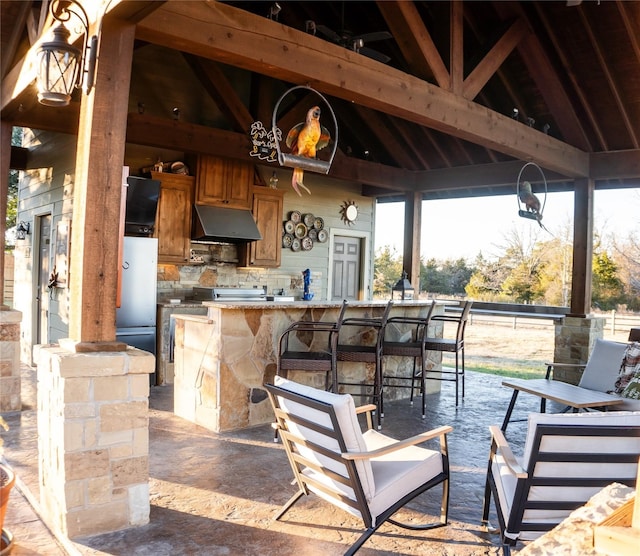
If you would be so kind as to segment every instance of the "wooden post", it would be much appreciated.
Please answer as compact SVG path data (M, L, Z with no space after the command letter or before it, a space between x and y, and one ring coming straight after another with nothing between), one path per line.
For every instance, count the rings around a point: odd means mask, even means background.
M12 131L13 127L9 122L3 121L0 124L0 186L0 235L3 239L3 246L0 252L0 308L4 303L4 281L5 283L4 268L5 233L6 225L7 202L10 164Z
M585 316L590 312L592 283L593 232L593 203L594 181L589 179L575 180L574 201L574 230L573 263L571 293L570 316Z
M403 254L403 269L407 274L415 292L416 299L419 295L420 279L420 247L422 194L416 193L406 195L405 206L404 239Z
M115 342L116 298L119 261L118 257L122 180L131 67L135 34L135 25L106 16L103 26L95 86L88 96L83 93L78 133L69 279L71 291L70 306L69 339L75 343L75 351L124 350L125 344Z

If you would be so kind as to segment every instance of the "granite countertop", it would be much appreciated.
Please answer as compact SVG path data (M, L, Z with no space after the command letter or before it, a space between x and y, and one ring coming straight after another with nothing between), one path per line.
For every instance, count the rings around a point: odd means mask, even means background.
M182 301L181 299L180 303L171 303L165 300L166 301L158 301L157 304L158 307L174 307L191 308L202 307L203 303L199 301L188 300Z
M309 301L297 300L295 301L230 301L226 302L216 301L203 301L202 306L224 309L263 309L268 308L279 309L334 308L341 308L342 301ZM350 301L348 306L353 307L385 307L389 300L368 300L366 301ZM431 304L431 300L407 300L403 301L395 301L393 306L418 306ZM437 301L437 303L443 305L452 302Z

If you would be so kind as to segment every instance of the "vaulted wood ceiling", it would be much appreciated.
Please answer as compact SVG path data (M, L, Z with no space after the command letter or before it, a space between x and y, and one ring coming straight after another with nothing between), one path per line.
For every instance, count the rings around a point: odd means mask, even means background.
M128 141L143 144L216 152L230 156L247 156L249 124L257 119L269 124L275 102L291 85L309 84L328 97L339 124L338 154L330 175L362 182L364 194L392 197L417 190L426 198L513 193L519 168L529 159L542 164L552 191L573 188L572 178L594 177L597 187L640 187L640 2L612 1L554 2L428 2L281 2L278 15L270 15L271 2L180 1L162 2L127 1L114 7L113 16L136 20L138 44L133 66ZM59 111L37 106L33 89L8 99L12 73L45 24L41 1L0 2L3 89L2 118L16 124L73 132L78 103ZM285 131L298 121L312 100L307 91L298 90L288 101L280 127ZM365 44L354 52L351 39L362 35ZM331 30L341 37L343 44L334 43ZM179 120L172 118L174 108L179 107Z

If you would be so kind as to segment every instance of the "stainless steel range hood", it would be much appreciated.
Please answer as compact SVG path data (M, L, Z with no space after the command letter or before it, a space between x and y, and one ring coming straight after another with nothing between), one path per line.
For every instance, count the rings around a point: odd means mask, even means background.
M193 213L192 240L198 242L240 243L263 239L250 211L245 209L224 208L195 204Z

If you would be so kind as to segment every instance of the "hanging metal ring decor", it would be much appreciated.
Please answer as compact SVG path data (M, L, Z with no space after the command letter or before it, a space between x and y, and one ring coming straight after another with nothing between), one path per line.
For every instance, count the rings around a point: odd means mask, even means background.
M328 174L337 150L338 140L338 126L334 111L329 103L323 95L314 89L306 85L302 85L292 87L283 94L276 103L273 113L272 120L272 128L274 138L279 136L277 133L277 119L278 111L283 99L294 91L300 89L304 89L316 94L323 102L326 106L333 122L333 136L331 140L334 144L328 161L282 152L279 140L275 141L279 165L294 168L298 168L319 173Z
M547 197L548 187L546 178L540 166L533 162L527 162L521 169L518 175L517 182L517 191L518 213L520 217L535 220L543 227L541 222ZM538 170L542 178L544 185L544 198L541 204L539 197L534 194L531 185L530 181L522 181L522 176L524 171L528 166L532 166Z

